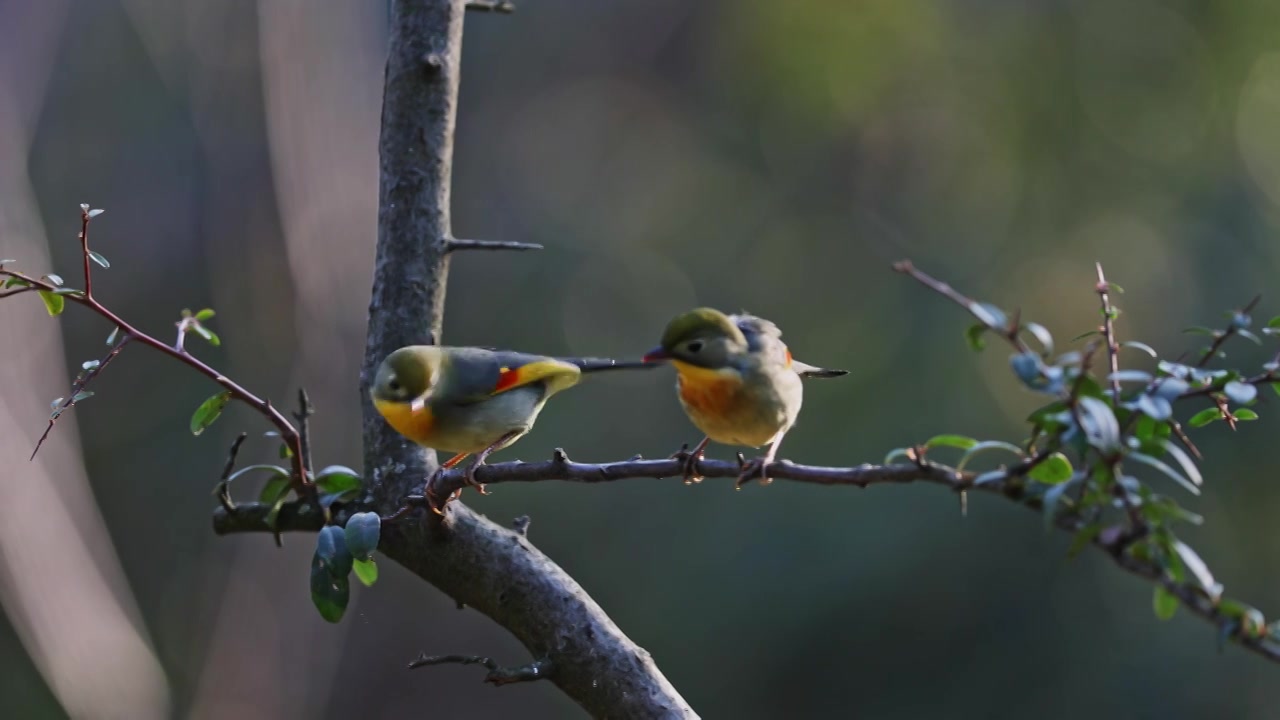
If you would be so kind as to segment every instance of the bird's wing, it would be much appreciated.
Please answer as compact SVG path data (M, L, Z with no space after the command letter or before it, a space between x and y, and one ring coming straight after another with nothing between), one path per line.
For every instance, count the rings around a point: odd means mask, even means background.
M549 357L506 351L494 351L475 348L459 349L450 360L449 382L457 384L449 389L448 395L457 398L458 404L472 404L511 390L537 383L546 383L549 395L576 384L581 372L576 365Z
M802 377L809 378L831 378L846 375L848 371L822 368L798 361L793 358L790 351L781 339L782 332L776 324L768 320L744 313L730 317L747 338L749 351L758 354L771 361L777 361L790 368Z

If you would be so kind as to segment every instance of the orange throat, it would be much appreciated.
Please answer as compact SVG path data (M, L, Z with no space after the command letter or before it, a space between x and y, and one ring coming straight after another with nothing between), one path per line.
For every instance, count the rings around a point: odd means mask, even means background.
M405 437L421 445L428 445L432 430L434 418L430 408L425 405L415 411L410 403L381 400L374 398L373 403L375 407L392 428Z
M733 368L717 369L704 368L677 361L673 361L678 373L678 390L680 399L690 411L699 415L716 417L726 413L734 403L738 392L742 385L741 375Z

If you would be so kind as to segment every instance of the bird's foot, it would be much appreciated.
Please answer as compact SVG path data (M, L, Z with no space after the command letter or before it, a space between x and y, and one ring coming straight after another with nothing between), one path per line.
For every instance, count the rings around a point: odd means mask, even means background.
M486 489L485 485L476 479L475 474L479 466L483 464L483 460L481 457L479 461L469 464L465 470L464 475L464 479L467 485L475 489L482 495L490 495L491 493Z
M698 472L697 464L705 456L700 446L690 451L688 445L684 444L681 449L669 456L670 459L676 459L681 461L682 473L682 478L685 485L689 485L702 482L703 478Z
M450 502L460 497L461 489L456 490L442 497L438 487L441 483L441 477L450 468L447 466L441 466L430 475L425 485L423 494L430 509L438 515L443 516L445 506Z
M743 454L739 453L738 458L740 473L735 484L735 490L740 490L743 485L754 478L759 478L761 485L767 485L772 483L772 479L766 476L767 467L773 460L767 456L754 458L747 460Z

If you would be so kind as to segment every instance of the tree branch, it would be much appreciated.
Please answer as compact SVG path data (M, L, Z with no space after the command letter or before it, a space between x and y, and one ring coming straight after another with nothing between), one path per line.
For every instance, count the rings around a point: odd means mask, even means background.
M378 240L365 354L361 374L365 478L372 506L385 515L401 505L404 497L436 467L436 457L393 432L373 409L367 392L378 365L391 352L406 345L440 341L450 252L450 184L464 13L469 4L463 0L395 0L392 4L379 151L380 163ZM641 718L697 717L644 651L628 639L575 581L520 534L497 525L455 502L445 518L435 516L423 523L396 523L383 528L379 550L454 598L492 618L516 636L535 658L546 658L553 670L548 678L594 716ZM216 531L247 523L247 509L228 515L223 508L214 514ZM300 517L282 510L278 519L280 529L297 519L314 528L313 516ZM343 522L343 508L333 508L335 522Z
M497 591L497 598L482 594L479 599L486 605L454 595L455 599L481 610L508 626L501 618L518 609L506 606L513 597L510 589L534 579L527 573L548 572L547 583L569 583L581 593L575 582L527 543L522 533L502 529L456 502L450 504L445 525L457 530L465 529L470 551L480 551L479 544L493 545L481 555L457 555L432 558L426 547L410 568L416 572L438 574L442 565L463 562L470 556L477 566L471 570L483 584L508 589ZM1002 476L975 481L982 475L930 463L833 467L802 465L783 460L771 465L769 475L776 480L865 488L876 485L922 482L939 485L956 492L978 492L1002 496L1037 512L1045 509L1040 495L1029 491L1020 477L1037 464L1035 458L1008 468ZM1157 562L1130 552L1139 536L1119 524L1101 530L1090 542L1121 568L1158 585L1177 596L1189 612L1231 632L1225 637L1273 662L1280 662L1280 645L1267 637L1247 634L1199 586L1172 581ZM606 463L578 463L558 457L538 463L508 462L481 466L476 479L490 486L509 482L570 481L590 484L641 478L682 478L684 465L680 459L643 460L637 459ZM218 509L213 520L217 534L270 531L266 521L269 505L255 503L239 505L233 514ZM572 620L555 604L548 605L541 621L552 627L581 620L580 613L595 625L613 626L604 614L583 592L575 600ZM279 529L317 531L322 524L315 513L298 515L292 502L279 512ZM698 463L698 472L706 478L737 478L741 471L737 463L704 459ZM383 531L428 544L429 525L407 521L385 524ZM1053 524L1061 530L1077 534L1088 524L1075 513L1069 510L1056 513ZM464 472L453 468L440 476L447 487L461 486ZM335 521L342 522L361 507L334 508ZM611 644L624 648L630 643L613 627ZM485 568L497 562L506 576L496 580ZM412 496L417 505L426 506L422 496ZM503 543L525 551L512 554ZM529 646L535 656L543 656L538 646ZM626 649L619 650L624 658L630 654Z

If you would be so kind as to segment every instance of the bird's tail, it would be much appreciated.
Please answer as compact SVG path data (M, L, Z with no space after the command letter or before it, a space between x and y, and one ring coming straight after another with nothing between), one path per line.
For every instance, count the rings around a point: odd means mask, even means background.
M822 368L804 363L793 359L791 366L793 370L803 378L831 378L843 376L848 374L848 370L828 369Z
M611 370L644 369L652 369L660 365L656 363L646 363L642 361L624 361L607 358L599 358L588 357L584 358L558 358L563 361L577 366L584 373L588 373Z

